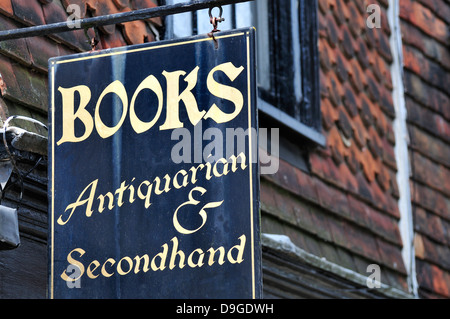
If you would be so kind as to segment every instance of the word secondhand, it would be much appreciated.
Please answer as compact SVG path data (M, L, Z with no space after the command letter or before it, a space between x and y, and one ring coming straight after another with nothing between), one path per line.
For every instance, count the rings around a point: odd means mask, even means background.
M129 102L127 90L121 81L116 80L106 86L98 97L95 105L94 116L88 111L92 93L89 87L85 85L79 85L67 88L59 87L58 89L62 97L62 136L55 144L60 145L67 142L76 143L86 140L91 134L95 128L100 137L105 139L115 134L121 127L128 113L130 122L133 129L138 134L148 131L153 127L160 117L163 109L164 101L164 92L159 80L153 75L149 75L138 85ZM217 82L213 75L217 72L223 72L232 83L243 72L244 66L236 67L230 62L226 62L215 67L207 74L206 85L209 93L221 100L226 100L234 104L234 110L228 113L223 111L214 102L207 111L200 110L195 96L192 91L196 86L198 81L199 68L197 65L187 76L185 71L179 70L171 72L163 71L162 74L166 81L166 115L165 122L159 126L159 130L169 130L184 127L184 123L180 122L180 102L183 102L190 122L195 125L203 119L210 119L218 123L225 123L234 119L242 110L244 103L243 94L236 88ZM115 125L109 126L102 120L100 110L103 99L109 94L114 94L120 99L122 108L120 119ZM136 109L136 101L140 93L145 90L149 90L157 96L157 105L141 105L137 107L156 108L156 113L151 121L144 121L137 116ZM180 93L180 79L183 75L187 84L186 88ZM76 132L76 124L79 120L84 125L84 132ZM75 108L76 100L80 104Z

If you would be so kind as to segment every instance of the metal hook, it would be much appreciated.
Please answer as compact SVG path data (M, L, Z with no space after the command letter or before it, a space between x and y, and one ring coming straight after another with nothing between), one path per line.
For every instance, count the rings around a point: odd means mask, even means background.
M218 9L219 7L219 17L213 17L212 14L212 9L215 7L211 7L210 6L208 14L209 13L210 22L213 26L213 30L209 33L207 34L213 39L215 46L215 48L218 49L218 43L215 37L214 38L214 33L221 31L217 29L218 23L225 21L226 20L222 17L223 11L223 10L221 6L217 6Z
M88 33L89 28L84 28L84 33L87 39L87 41L91 47L91 52L96 50L96 47L99 42L100 41L96 38L99 38L98 31L96 27L93 27L94 33L94 37L91 38Z

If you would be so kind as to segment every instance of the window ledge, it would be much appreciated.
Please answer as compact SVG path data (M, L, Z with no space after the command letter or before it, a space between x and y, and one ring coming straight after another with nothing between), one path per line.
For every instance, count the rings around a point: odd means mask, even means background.
M386 284L382 283L380 288L368 289L366 285L367 277L356 272L307 252L293 244L289 237L284 235L269 234L263 233L261 237L263 249L268 249L287 257L294 261L296 265L307 265L313 268L318 280L324 276L327 277L340 278L341 289L336 288L336 298L341 297L345 293L344 285L348 291L348 285L354 286L354 294L360 289L363 297L375 298L379 297L399 299L413 299L415 296ZM311 289L317 289L317 283L316 281ZM279 260L281 264L283 258ZM328 289L331 294L332 290Z
M317 146L326 147L326 139L324 135L310 127L304 124L268 103L260 98L258 98L257 102L259 111L263 113L281 125L299 134L315 145Z

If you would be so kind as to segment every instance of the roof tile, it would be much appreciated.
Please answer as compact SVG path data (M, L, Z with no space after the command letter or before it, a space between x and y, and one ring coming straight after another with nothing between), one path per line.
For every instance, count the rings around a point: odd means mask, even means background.
M43 14L42 8L40 4L37 0L11 0L15 17L21 20L25 23L31 25L42 25L46 23Z

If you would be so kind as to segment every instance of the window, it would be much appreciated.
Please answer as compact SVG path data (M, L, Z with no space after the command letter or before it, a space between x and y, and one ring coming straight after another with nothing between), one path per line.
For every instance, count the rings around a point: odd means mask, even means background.
M260 110L266 118L297 133L302 137L315 144L324 145L325 140L320 132L321 128L317 39L317 0L256 0L254 1L223 6L223 16L227 19L219 25L219 29L224 30L251 26L255 26L257 30L257 55L258 105ZM167 17L165 37L167 39L207 33L211 31L211 26L209 22L208 10L202 10L195 12L190 12ZM165 4L175 4L187 0L166 0Z

